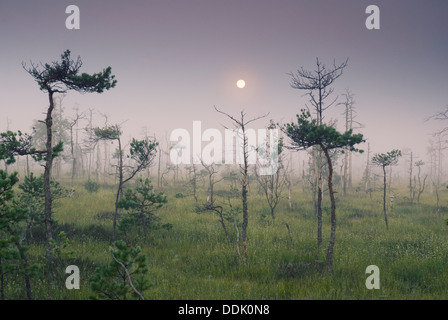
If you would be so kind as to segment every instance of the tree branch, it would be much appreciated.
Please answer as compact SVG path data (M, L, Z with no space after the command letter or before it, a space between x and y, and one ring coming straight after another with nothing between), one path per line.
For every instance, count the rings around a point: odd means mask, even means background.
M125 265L121 262L114 256L113 252L111 252L112 257L114 260L116 262L123 268L127 276L128 280L129 283L133 291L139 296L140 300L144 300L144 298L142 294L136 289L132 282L131 276L128 270Z

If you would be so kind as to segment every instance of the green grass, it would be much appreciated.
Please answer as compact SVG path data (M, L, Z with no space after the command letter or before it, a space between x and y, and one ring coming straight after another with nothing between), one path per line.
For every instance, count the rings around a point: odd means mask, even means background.
M323 247L321 251L317 250L316 230L317 224L312 208L311 195L298 190L294 192L294 210L290 211L285 198L277 208L275 222L267 215L265 199L254 190L250 190L248 241L248 261L244 263L238 255L235 242L235 229L232 222L227 222L231 243L227 242L217 216L211 213L195 213L193 197L175 198L182 189L165 187L169 203L158 212L162 223L169 223L173 226L170 231L163 228L151 229L146 239L136 233L119 236L130 244L140 245L147 256L149 270L148 277L152 285L146 295L147 299L437 299L447 299L448 276L445 272L448 262L447 213L444 207L437 213L434 205L435 201L430 194L422 195L421 205L409 205L405 198L399 199L388 213L390 229L386 230L382 212L381 193L373 194L372 198L361 192L351 192L345 198L337 194L337 228L333 273L325 269L325 257L330 231L328 210L324 210ZM88 281L95 267L110 260L109 253L114 195L114 188L101 189L96 193L88 194L80 183L74 197L58 200L54 215L58 231L65 230L71 243L70 248L75 254L76 260L60 260L54 265L48 265L43 257L44 250L40 241L31 243L30 252L42 265L32 283L33 293L37 299L88 299L91 294ZM81 290L67 290L65 286L65 266L77 264L81 272ZM368 290L365 285L367 275L364 270L370 265L377 265L380 270L380 290ZM19 277L9 279L6 295L12 298L23 297ZM442 194L441 205L446 205L446 194ZM289 235L285 223L291 227L292 240ZM233 199L233 205L239 205L238 199ZM206 199L202 192L199 199ZM36 231L36 238L42 236Z

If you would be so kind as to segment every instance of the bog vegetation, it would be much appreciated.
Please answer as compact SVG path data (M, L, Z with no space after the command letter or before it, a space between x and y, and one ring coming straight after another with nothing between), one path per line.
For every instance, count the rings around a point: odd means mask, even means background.
M310 106L297 115L297 121L285 124L270 122L269 127L278 127L283 135L271 157L278 159L278 169L272 175L259 175L259 165L248 166L249 147L245 134L249 122L263 120L266 116L232 115L216 108L218 118L223 116L242 133L243 164L239 165L200 164L174 165L168 161L169 148L152 137L146 136L124 141L121 124L109 124L106 118L100 120L106 125L94 126L93 110L66 116L62 96L70 90L101 93L114 87L116 83L110 67L95 75L80 74L81 59L73 60L67 50L58 62L25 68L49 97L50 104L44 121L37 123L32 133L6 131L0 134L0 156L5 166L0 172L0 299L435 299L446 299L448 280L445 270L448 260L447 241L448 196L442 168L442 133L436 133L427 164L407 150L385 150L372 156L355 116L353 94L348 90L345 95L345 129L339 132L334 122L325 124L323 113L334 104L332 85L343 73L349 62L327 67L317 59L315 72L300 68L292 77L292 89L305 90L310 96ZM380 289L366 288L366 267L376 264L380 271ZM65 268L76 265L80 271L80 289L67 289ZM352 154L364 151L365 169L361 178L353 175ZM303 153L308 162L294 163L293 154ZM399 165L406 166L406 179L395 170ZM439 120L445 112L434 116Z

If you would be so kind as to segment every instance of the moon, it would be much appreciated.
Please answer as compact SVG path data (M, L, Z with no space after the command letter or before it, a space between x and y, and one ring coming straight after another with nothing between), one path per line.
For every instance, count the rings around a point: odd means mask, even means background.
M241 79L237 81L236 84L238 88L242 89L244 88L246 84L244 80Z

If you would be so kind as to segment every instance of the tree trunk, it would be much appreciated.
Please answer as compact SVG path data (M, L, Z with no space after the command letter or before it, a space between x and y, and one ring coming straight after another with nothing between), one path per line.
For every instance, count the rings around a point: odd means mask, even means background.
M96 155L97 159L96 162L95 179L96 182L99 183L99 176L101 169L101 159L100 146L98 142L97 147Z
M414 188L415 190L415 185L413 185L413 154L411 151L410 158L410 168L409 185L410 199L410 203L413 204L414 202L414 197L415 193Z
M143 230L144 236L145 241L147 238L147 229L146 220L147 220L144 210L143 206L140 211L140 215L142 223Z
M329 171L328 178L328 186L331 203L331 229L330 240L327 252L326 260L327 268L331 270L333 267L333 255L334 247L336 239L336 207L332 181L333 175L333 168L330 156L327 149L322 147L324 152L327 159L328 167Z
M317 212L318 228L317 233L318 249L320 249L322 245L322 190L319 186L318 188L318 192L317 207Z
M47 139L46 144L46 160L44 168L44 200L45 204L44 215L45 226L46 242L46 255L47 259L52 260L54 259L52 246L50 245L50 241L52 238L53 225L52 214L52 198L50 180L51 182L51 172L53 161L52 136L52 124L53 126L52 113L54 108L53 93L50 89L49 92L49 101L50 105L47 111L45 122L46 126Z
M193 178L192 182L193 186L193 195L196 203L198 202L197 193L197 176L195 164L192 165L193 171Z
M113 222L112 241L115 241L116 227L117 223L118 211L118 203L120 199L121 193L122 195L123 177L123 157L121 145L121 140L122 139L118 138L118 144L119 160L119 164L118 168L119 172L119 180L118 187L116 195L115 204L115 209Z
M292 210L292 201L291 186L291 182L288 178L288 207L291 212Z
M2 259L0 255L0 300L4 300L4 282L5 284L4 274L2 266Z
M23 268L25 271L24 275L25 285L25 289L27 297L28 300L32 300L32 293L31 286L30 277L27 272L26 269L29 267L28 260L23 251L21 244L18 242L15 243L15 244L19 253L20 257L23 262Z
M319 161L318 167L319 169L318 173L317 198L317 209L318 229L317 234L318 248L320 249L322 245L322 186L323 188L322 181L322 174L321 161ZM320 159L320 155L317 157Z
M354 152L349 151L349 164L348 181L348 187L351 189L353 186L353 172L352 157L352 153Z
M72 163L71 180L71 185L73 188L74 182L75 171L76 165L76 161L74 153L74 149L73 132L73 126L71 126L70 129L70 143L71 151Z
M318 249L320 249L322 245L322 167L321 154L319 150L314 149L314 154L315 178L313 179L315 184L314 188L313 204L314 202L316 212L317 220L317 241Z
M347 147L344 152L345 159L344 160L344 164L343 181L343 196L347 196L346 195L348 180L348 160L349 150Z
M218 213L220 218L220 222L222 227L225 232L226 239L229 244L230 244L230 240L228 231L226 226L225 223L223 215L223 208L221 207L214 209L217 210Z
M159 145L159 150L158 154L159 152L158 161L158 177L157 179L158 183L157 181L158 188L161 188L161 158L162 154L160 146Z
M244 125L242 125L243 141L243 150L244 162L242 182L242 194L243 216L242 232L243 250L243 255L244 261L247 261L247 238L248 216L247 193L248 193L247 189L248 185L248 164L247 143L247 139Z
M386 178L386 171L385 166L383 166L384 181L383 204L383 209L384 217L387 230L388 228L388 222L386 210L386 185L387 187Z
M106 186L107 180L108 162L108 156L107 143L108 143L105 139L104 142L104 161L103 178L103 185Z
M365 182L364 189L366 193L370 192L370 143L368 143L367 159L365 173Z
M209 202L213 207L214 203L214 189L213 172L213 168L210 168L211 171L209 173Z
M344 162L343 183L343 196L347 196L346 195L348 180L348 173L349 157L348 157L350 152L349 148L345 148L344 153ZM349 100L345 105L346 109L345 114L346 118L345 131L349 131L351 129L350 126L350 113L349 106L350 108ZM347 100L348 100L348 96L347 95Z

